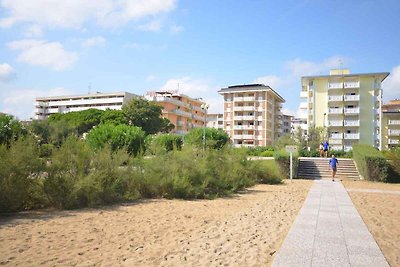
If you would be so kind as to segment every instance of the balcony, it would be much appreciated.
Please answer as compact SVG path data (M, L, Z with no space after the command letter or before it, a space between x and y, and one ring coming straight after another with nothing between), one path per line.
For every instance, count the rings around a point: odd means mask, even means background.
M351 146L345 145L347 146L344 146L343 150L346 152L348 152L352 150L352 146Z
M343 87L343 83L339 82L332 82L334 83L329 83L328 88L331 89L342 89Z
M343 120L330 120L329 119L328 124L330 127L333 126L343 126Z
M329 95L328 100L328 101L332 102L337 101L341 101L343 100L343 96L341 95Z
M254 111L255 109L255 107L253 106L235 106L234 109L234 111Z
M256 127L253 125L234 125L234 129L237 130L252 130Z
M343 113L343 109L341 108L329 108L328 113L331 114L341 114Z
M301 91L300 94L300 98L305 98L306 100L308 96L308 92L306 91Z
M298 108L303 109L307 109L307 107L308 103L306 102L301 102L300 105L300 107Z
M350 139L352 140L359 139L359 133L345 133L344 135L344 139Z
M333 133L330 135L330 139L343 139L343 134L341 133Z
M234 97L234 101L237 102L247 102L251 101L249 102L255 101L255 97L253 96L249 96L245 97Z
M344 82L344 87L347 88L358 88L360 87L360 83L358 82L354 82L354 81L352 82Z
M360 113L359 108L344 108L344 113L345 115L354 114L358 114Z
M360 121L358 120L345 120L344 122L344 126L360 126Z
M400 134L400 129L389 129L388 131L388 135L391 136L399 136Z
M245 134L241 135L240 134L236 134L232 137L235 139L254 139L254 135Z
M388 144L392 145L396 145L400 144L400 140L396 139L388 139Z
M341 145L339 144L342 144L342 139L330 139L329 142L331 145L337 144Z
M189 117L191 118L192 116L192 114L188 112L183 111L179 109L175 109L175 110L170 111L178 115Z
M332 148L331 149L336 151L343 150L343 146L339 145L334 145L330 147Z
M177 121L177 126L184 126L185 123L182 121Z
M254 120L254 116L234 116L234 120L240 120L238 121L243 120Z
M358 95L345 95L344 98L345 101L358 101L360 100L360 96Z
M388 123L390 125L400 125L400 120L389 120Z

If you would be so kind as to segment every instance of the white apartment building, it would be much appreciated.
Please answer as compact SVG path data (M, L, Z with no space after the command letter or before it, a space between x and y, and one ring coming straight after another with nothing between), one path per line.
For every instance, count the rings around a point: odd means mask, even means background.
M322 127L332 149L349 151L355 143L367 144L379 148L382 146L382 111L381 107L382 103L382 83L389 74L388 72L351 74L349 69L339 69L337 70L331 70L329 75L311 76L302 77L302 90L300 94L303 101L300 106L307 115L307 121L308 127Z
M301 131L303 136L306 137L308 132L307 118L299 117L293 117L291 121L291 133L294 134L298 131L300 130Z
M223 130L223 114L207 114L207 122L206 127L209 128L213 128Z
M126 92L118 92L114 93L98 93L79 95L62 96L46 97L40 97L36 98L35 107L35 119L41 120L49 117L50 115L58 113L65 113L85 110L93 108L103 110L109 109L120 110L123 104L127 103L131 99L139 96Z
M218 91L224 98L224 119L223 128L229 135L232 141L235 146L248 146L248 147L272 145L276 139L283 133L282 124L282 115L281 111L282 105L285 101L281 96L270 87L263 84L250 84L248 85L241 85L229 86Z

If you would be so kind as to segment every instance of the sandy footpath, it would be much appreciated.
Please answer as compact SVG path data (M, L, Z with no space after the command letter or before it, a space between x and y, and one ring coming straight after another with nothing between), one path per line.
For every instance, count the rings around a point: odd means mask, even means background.
M117 265L136 266L267 266L271 264L274 255L280 246L303 203L312 181L297 180L292 183L287 182L283 185L257 185L246 192L232 197L213 200L186 201L182 200L147 200L125 205L116 205L100 209L86 209L78 211L44 212L32 212L0 218L0 265L13 266L35 266L39 265L52 266L69 266L73 265L84 266L113 266Z
M391 194L382 192L378 193L374 192L364 192L350 191L349 194L354 204L362 217L368 228L374 237L385 256L391 266L400 266L400 195ZM383 190L400 191L400 184L388 184L364 181L356 181L344 180L342 181L346 188L353 189L374 189Z

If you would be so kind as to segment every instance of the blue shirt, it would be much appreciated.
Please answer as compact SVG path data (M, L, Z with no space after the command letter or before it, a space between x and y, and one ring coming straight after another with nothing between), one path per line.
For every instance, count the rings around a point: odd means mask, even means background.
M329 165L332 167L336 168L336 166L338 162L339 161L335 158L331 158L329 161Z
M328 150L329 146L329 143L328 142L324 142L323 144L324 150Z

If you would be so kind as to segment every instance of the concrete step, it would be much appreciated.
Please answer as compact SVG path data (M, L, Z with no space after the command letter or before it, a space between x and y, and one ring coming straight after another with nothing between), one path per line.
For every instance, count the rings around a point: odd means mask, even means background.
M297 177L302 178L315 178L319 179L324 178L331 178L331 171L329 165L329 158L305 158L301 157L303 158L299 158L298 164ZM338 171L336 175L337 178L359 179L359 173L352 159L343 159L339 158Z

